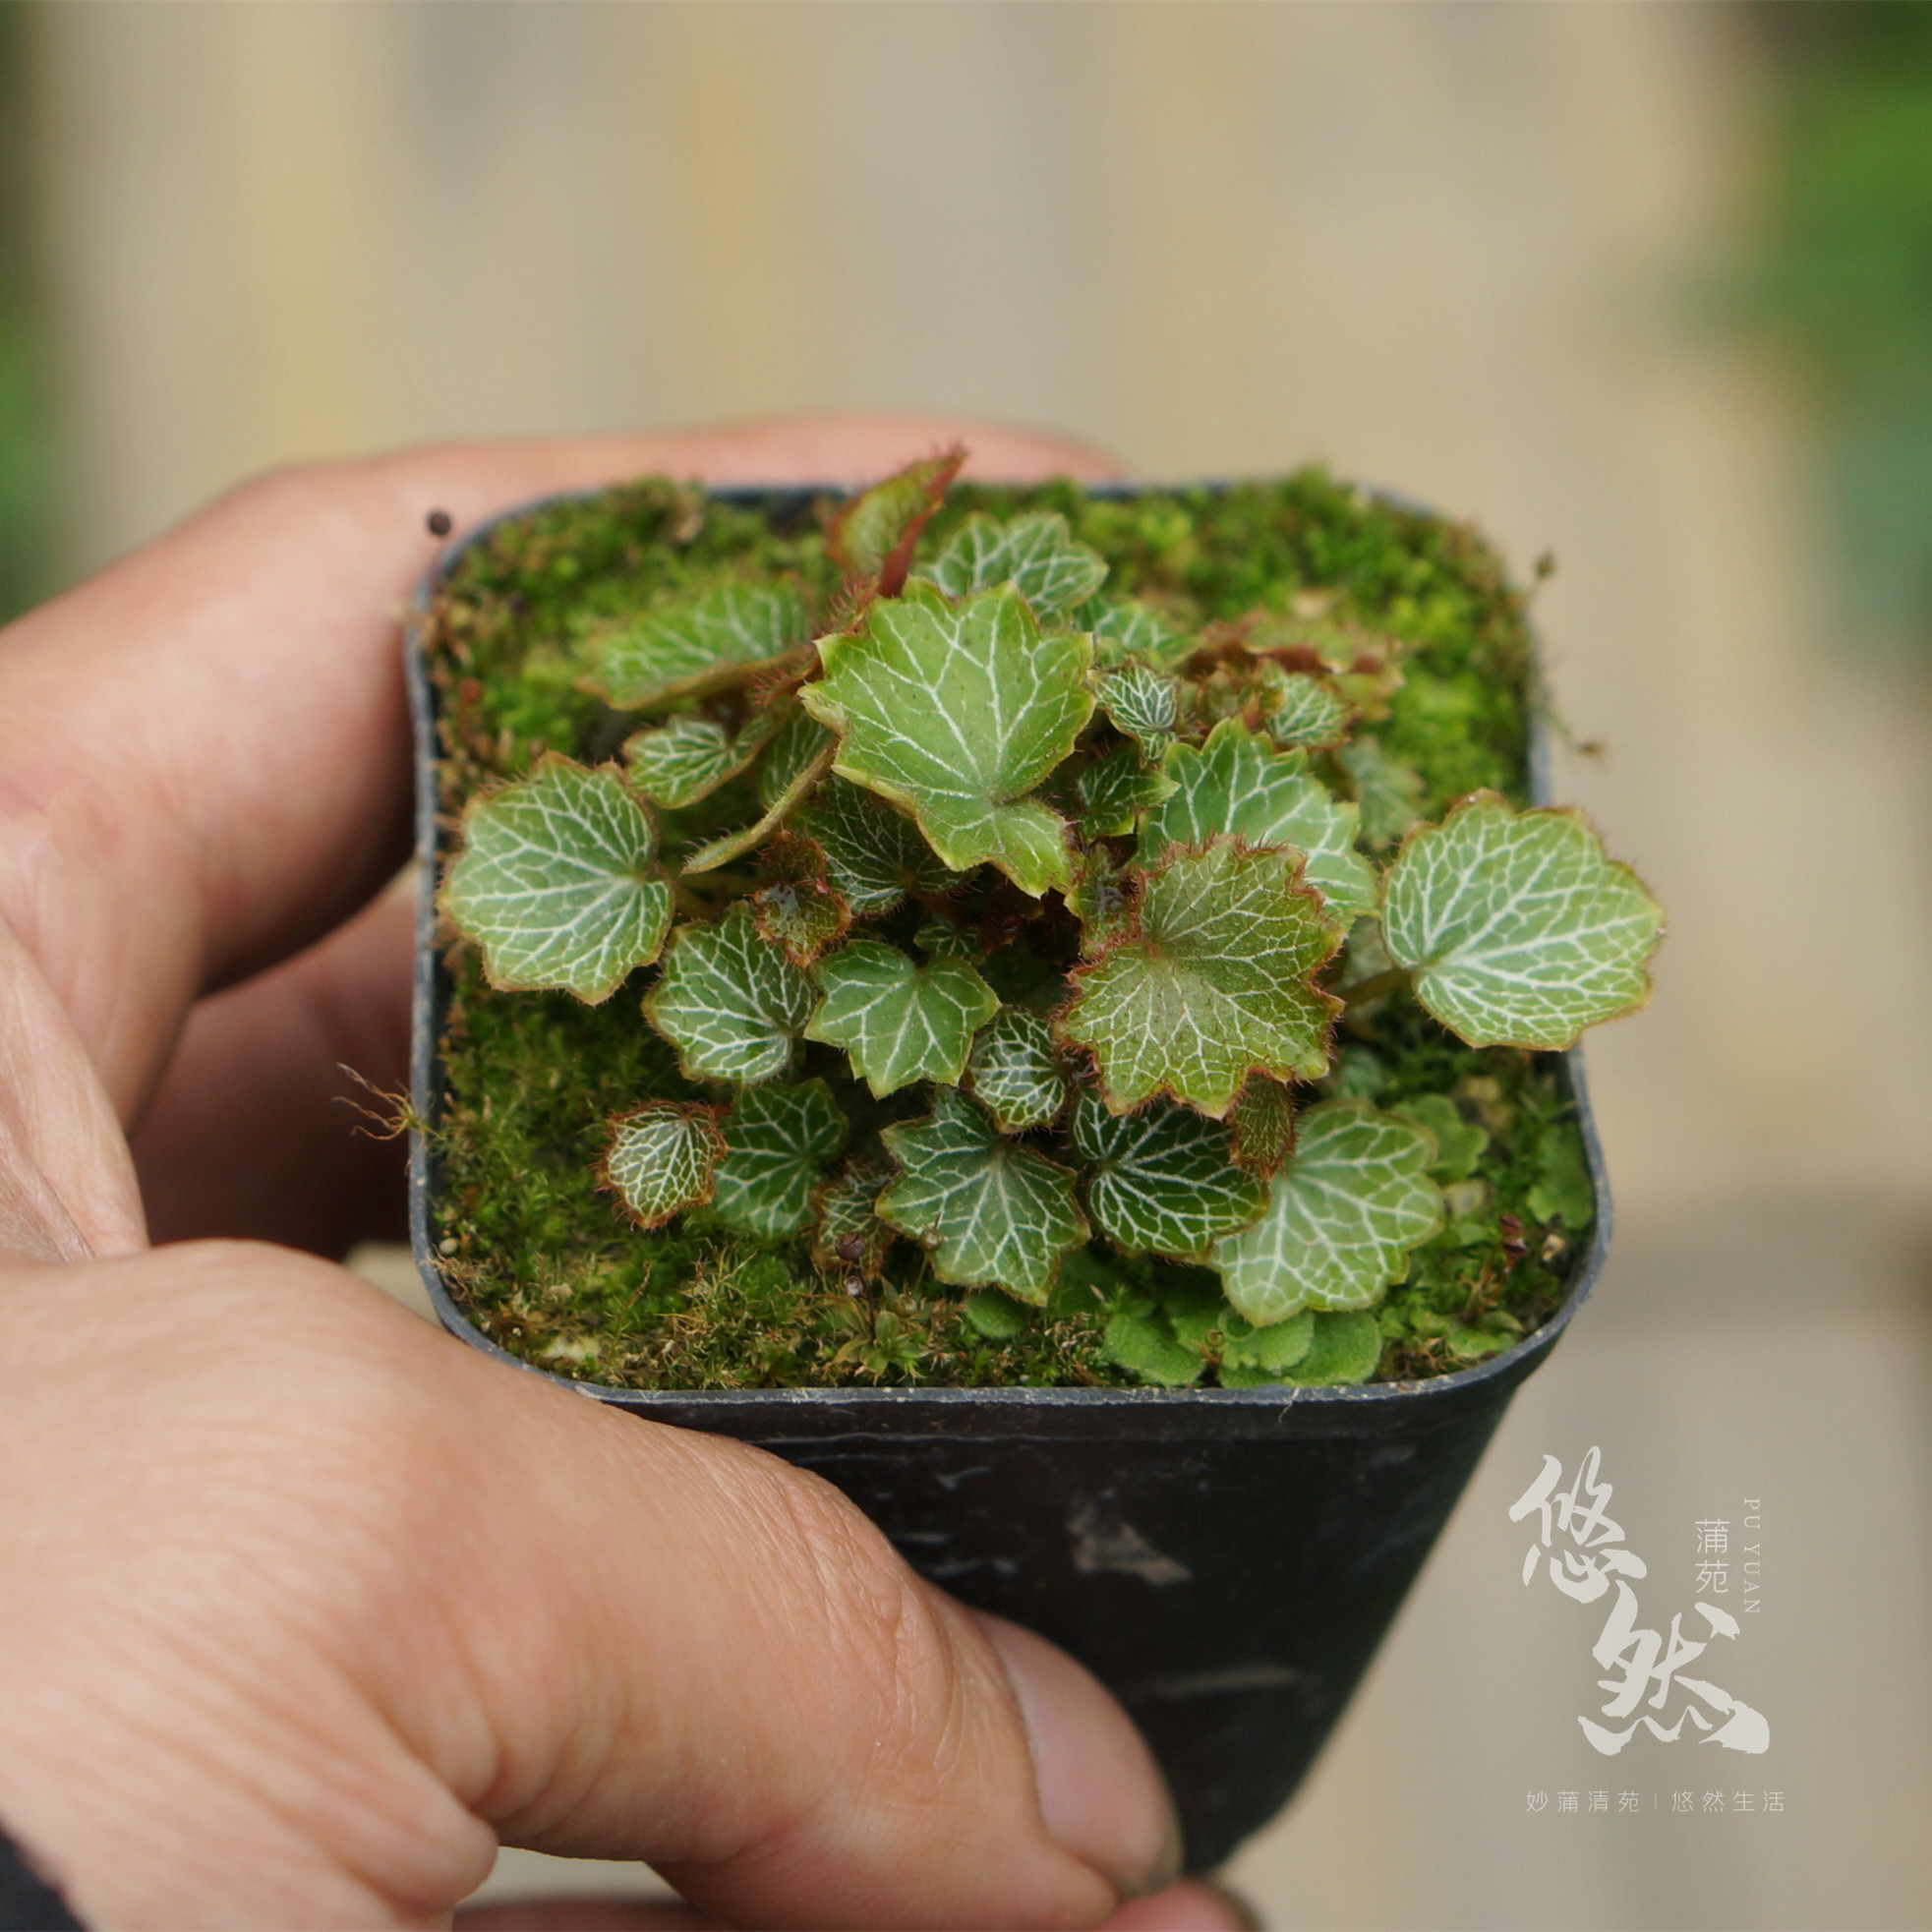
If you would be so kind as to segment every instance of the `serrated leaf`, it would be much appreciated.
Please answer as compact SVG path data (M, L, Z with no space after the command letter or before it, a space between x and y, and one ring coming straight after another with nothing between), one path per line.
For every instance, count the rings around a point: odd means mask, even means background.
M852 921L849 906L828 881L825 854L815 841L797 834L783 831L768 845L762 856L765 881L750 897L752 918L761 936L781 947L793 966L806 967L843 937Z
M712 1108L669 1102L652 1102L612 1123L612 1139L603 1160L603 1175L639 1226L648 1229L662 1225L680 1211L708 1200L713 1194L716 1168L727 1150Z
M1109 568L1098 553L1074 539L1063 515L1038 511L1002 522L980 512L966 517L928 572L938 588L954 599L1009 582L1040 617L1056 615L1075 607L1098 590Z
M899 593L918 534L937 508L966 456L964 447L956 446L938 455L915 461L858 495L843 509L830 535L830 553L850 578L878 578L879 594L890 599Z
M1326 1069L1328 1025L1338 1004L1313 985L1313 977L1340 941L1316 896L1299 883L1299 857L1280 848L1248 849L1231 838L1216 838L1200 849L1174 847L1144 879L1136 932L1072 973L1079 991L1058 1025L1063 1038L1093 1050L1108 1107L1124 1113L1159 1091L1219 1119L1252 1072L1285 1079L1317 1077Z
M965 875L946 868L933 853L910 819L860 787L835 774L796 818L797 829L813 839L825 852L829 878L858 918L879 917L897 907L908 892L920 898L942 897L960 886Z
M1046 1022L1019 1007L1004 1007L973 1042L966 1080L971 1093L988 1109L1001 1133L1009 1134L1040 1127L1057 1118L1066 1100L1067 1085Z
M1091 625L1096 654L1101 663L1116 664L1138 654L1158 667L1170 666L1192 649L1196 640L1149 604L1129 600L1111 604Z
M1034 1306L1044 1306L1063 1253L1087 1241L1090 1231L1076 1202L1072 1175L1024 1143L1002 1138L982 1110L951 1087L940 1087L929 1120L884 1129L883 1138L904 1172L877 1201L879 1217L927 1245L939 1279L963 1286L996 1285Z
M1430 1132L1435 1145L1435 1157L1430 1168L1431 1177L1439 1183L1461 1182L1472 1176L1490 1138L1484 1128L1465 1122L1451 1097L1441 1094L1426 1094L1390 1107L1387 1111Z
M796 1232L806 1222L824 1165L844 1147L849 1128L823 1081L814 1079L795 1085L752 1088L738 1096L722 1127L728 1153L717 1168L711 1207L726 1224L760 1237L777 1238Z
M1181 693L1178 681L1142 662L1130 661L1103 673L1097 681L1098 702L1117 731L1137 741L1148 758L1158 758L1177 728L1181 714Z
M1215 1240L1257 1220L1268 1202L1268 1182L1231 1163L1229 1129L1163 1100L1126 1117L1115 1116L1093 1096L1082 1095L1075 1114L1072 1139L1077 1149L1094 1164L1085 1190L1088 1208L1101 1229L1123 1250L1184 1259L1200 1259Z
M586 682L617 709L642 709L742 680L749 671L771 664L807 640L810 628L802 600L794 586L731 582L661 607L593 641L594 669Z
M1374 736L1360 736L1340 748L1335 757L1355 789L1361 814L1361 837L1372 849L1380 850L1397 842L1421 820L1425 786L1419 774L1407 765L1391 759Z
M1207 1366L1203 1354L1179 1339L1162 1311L1146 1303L1137 1302L1119 1310L1109 1320L1103 1335L1103 1349L1108 1359L1156 1386L1183 1387L1199 1379Z
M933 917L922 922L914 935L914 945L926 955L974 963L981 957L981 950L972 932L949 918Z
M1662 933L1663 912L1631 869L1609 858L1597 834L1577 811L1542 808L1519 813L1493 792L1480 792L1456 807L1442 823L1410 836L1383 884L1382 941L1398 963L1415 970L1415 994L1430 1013L1472 1046L1503 1044L1550 1050L1565 1049L1588 1026L1634 1010L1649 998L1648 961Z
M1286 747L1324 748L1341 743L1353 714L1352 708L1326 680L1306 672L1282 672L1270 665L1272 675L1265 680L1273 700L1263 719L1266 731L1276 744Z
M1085 681L1091 648L1084 636L1041 633L1029 608L1009 585L978 593L957 607L917 580L902 599L873 605L860 629L819 642L826 676L800 693L808 710L843 737L835 770L911 811L939 859L957 870L991 861L1032 897L1070 881L1069 829L1056 813L1025 795L1067 756L1092 709Z
M1251 846L1290 847L1305 855L1307 880L1342 917L1373 908L1376 897L1374 871L1356 849L1356 806L1336 800L1309 771L1305 753L1277 751L1239 719L1217 724L1200 750L1178 743L1169 749L1162 769L1178 785L1175 794L1147 814L1141 832L1139 854L1143 864L1155 859L1170 845L1195 845L1219 834L1235 835Z
M1144 761L1135 743L1123 740L1101 756L1089 759L1079 773L1074 789L1083 808L1082 829L1092 839L1129 835L1135 830L1139 814L1172 795L1176 783Z
M622 747L632 784L652 801L673 808L698 800L741 766L732 735L713 720L684 715L661 727L634 733Z
M1355 1385L1372 1379L1379 1365L1383 1342L1376 1317L1364 1312L1316 1313L1314 1317L1314 1332L1309 1349L1283 1377L1286 1381L1303 1386Z
M1247 1081L1226 1118L1232 1135L1230 1157L1235 1164L1262 1177L1271 1176L1287 1157L1294 1143L1294 1113L1289 1089L1278 1082L1257 1074Z
M1282 1320L1306 1308L1332 1310L1367 1308L1406 1272L1409 1254L1442 1228L1442 1194L1426 1175L1435 1147L1427 1132L1356 1100L1323 1102L1301 1115L1295 1151L1274 1177L1265 1213L1254 1226L1218 1242L1211 1257L1232 1305L1258 1326Z
M871 1279L878 1275L895 1231L877 1217L874 1206L878 1196L897 1174L893 1166L876 1158L850 1161L814 1196L815 1223L811 1258L821 1267L842 1269Z
M992 1017L1000 1002L976 971L963 961L941 958L919 965L892 945L859 939L819 961L812 973L825 998L806 1028L806 1038L846 1048L854 1071L879 1098L922 1079L956 1085L963 1073L974 1032Z
M650 815L614 768L591 770L550 753L522 780L474 799L463 814L464 850L447 872L439 903L451 923L480 946L489 982L506 991L563 987L591 1004L605 999L633 969L656 959L671 921L672 891L653 866L658 835Z
M1103 844L1090 847L1077 862L1075 883L1066 903L1082 923L1082 958L1094 959L1110 945L1133 934L1138 910L1142 875L1124 866Z
M1306 1311L1283 1321L1256 1329L1239 1317L1229 1319L1229 1339L1220 1361L1219 1381L1226 1387L1256 1386L1283 1380L1304 1362L1312 1350L1317 1317L1312 1312Z
M677 1048L680 1068L687 1078L757 1083L783 1075L791 1062L794 1042L810 1017L816 998L812 982L776 945L758 932L749 907L740 901L717 923L681 925L672 936L658 982L644 1002L644 1012L656 1029Z

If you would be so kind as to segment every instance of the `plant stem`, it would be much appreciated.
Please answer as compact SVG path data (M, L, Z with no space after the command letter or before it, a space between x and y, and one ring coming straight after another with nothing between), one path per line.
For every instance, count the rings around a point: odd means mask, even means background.
M1397 966L1389 968L1336 991L1347 1009L1353 1009L1390 993L1406 989L1413 983L1411 968Z

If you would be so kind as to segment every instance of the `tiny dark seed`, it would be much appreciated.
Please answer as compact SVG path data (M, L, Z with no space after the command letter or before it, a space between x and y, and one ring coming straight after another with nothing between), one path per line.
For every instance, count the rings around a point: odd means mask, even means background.
M426 517L426 526L431 535L439 538L447 537L453 527L453 520L448 512L439 508L431 510Z

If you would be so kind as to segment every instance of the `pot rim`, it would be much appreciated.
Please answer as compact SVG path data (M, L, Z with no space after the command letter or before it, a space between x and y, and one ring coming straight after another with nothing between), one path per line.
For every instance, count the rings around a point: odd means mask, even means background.
M1492 1382L1512 1385L1539 1364L1592 1293L1607 1259L1614 1214L1580 1044L1562 1053L1598 1206L1590 1241L1577 1259L1568 1296L1538 1329L1479 1365L1420 1380L1319 1387L1283 1383L1239 1388L940 1387L802 1387L651 1390L593 1383L538 1367L510 1353L476 1327L444 1283L431 1235L429 1212L436 1177L427 1138L419 1127L409 1135L408 1210L412 1258L441 1324L459 1339L505 1364L612 1405L649 1411L701 1410L720 1423L742 1413L767 1417L774 1408L826 1412L827 1423L856 1410L928 1412L939 1423L945 1411L1079 1412L1097 1422L1107 1413L1166 1409L1199 1416L1209 1409L1282 1418L1290 1407L1327 1409L1338 1423L1348 1410L1422 1400L1459 1402ZM434 595L467 550L502 525L557 503L590 499L618 485L553 493L505 507L440 544L404 613L403 655L412 725L418 889L412 1008L410 1103L416 1120L432 1120L439 1062L437 1041L439 920L436 887L443 854L435 770L439 756L436 693L428 674L426 641ZM746 506L850 495L850 487L834 482L707 487L707 497ZM1241 478L1082 484L1087 495L1117 498L1167 491L1224 492ZM1539 806L1550 803L1550 734L1539 710L1530 728L1530 794ZM1372 488L1367 495L1390 508L1435 519L1439 514L1400 492Z

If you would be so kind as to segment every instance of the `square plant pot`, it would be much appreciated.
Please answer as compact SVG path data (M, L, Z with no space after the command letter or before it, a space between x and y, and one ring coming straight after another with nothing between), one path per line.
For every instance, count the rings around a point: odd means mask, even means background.
M1600 1274L1610 1239L1610 1197L1576 1050L1560 1059L1558 1082L1576 1110L1596 1204L1589 1234L1568 1256L1567 1297L1531 1334L1477 1365L1424 1379L1340 1386L1155 1387L794 1387L649 1390L574 1381L579 1391L653 1422L734 1436L822 1476L854 1500L919 1573L973 1607L1025 1623L1066 1648L1107 1684L1141 1726L1176 1795L1191 1871L1212 1870L1287 1802L1329 1734L1521 1381L1545 1360ZM433 889L449 854L450 800L439 797L439 689L427 659L432 599L466 551L530 504L446 545L419 594L408 642L423 879L415 992L412 1099L418 1120L436 1127L446 1089L440 1048L452 983ZM526 1373L547 1373L508 1353L481 1331L445 1277L435 1219L444 1177L433 1137L417 1131L411 1146L411 1238L418 1266L442 1323L465 1342ZM801 516L824 490L715 491L713 499L767 514ZM1531 793L1541 802L1546 789L1533 754ZM1089 492L1133 500L1132 489Z

